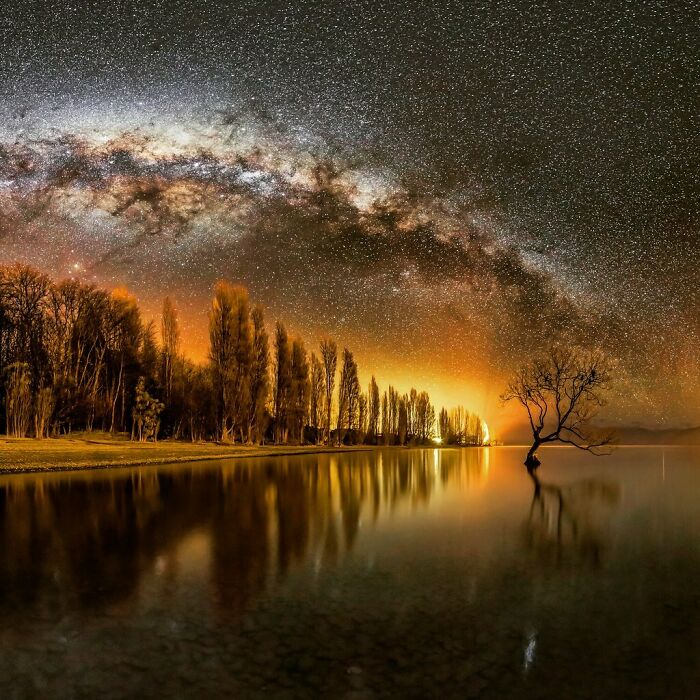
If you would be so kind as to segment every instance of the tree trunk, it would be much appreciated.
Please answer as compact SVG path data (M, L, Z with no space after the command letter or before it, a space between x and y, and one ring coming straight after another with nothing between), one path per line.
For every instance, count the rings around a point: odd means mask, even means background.
M122 353L118 378L117 386L114 398L111 409L111 419L110 432L113 433L115 432L116 422L116 408L122 383L123 370L124 366L124 362L123 353Z
M535 470L539 467L541 463L536 454L537 450L541 444L541 441L535 440L532 445L527 455L526 459L524 463L529 473L533 474Z

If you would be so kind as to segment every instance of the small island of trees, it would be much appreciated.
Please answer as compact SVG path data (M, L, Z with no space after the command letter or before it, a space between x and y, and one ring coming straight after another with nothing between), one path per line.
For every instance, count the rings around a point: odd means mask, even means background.
M109 291L72 279L55 281L31 267L17 264L0 267L0 424L9 436L44 438L97 430L130 435L133 440L154 441L161 437L249 444L402 445L430 445L439 436L443 443L453 445L483 445L488 439L482 418L460 407L436 412L427 392L413 389L403 394L392 386L382 392L373 376L363 392L354 355L348 347L340 351L335 341L324 338L316 352L308 350L302 338L291 336L279 320L270 339L262 306L251 304L247 289L223 281L216 284L209 312L209 362L198 364L183 356L178 312L171 298L164 299L159 330L154 322L145 323L135 297L124 290Z

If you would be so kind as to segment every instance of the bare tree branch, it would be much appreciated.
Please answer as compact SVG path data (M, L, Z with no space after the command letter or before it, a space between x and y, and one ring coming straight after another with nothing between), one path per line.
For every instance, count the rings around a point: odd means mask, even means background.
M597 455L608 453L607 447L613 444L612 434L599 435L590 427L590 422L596 415L599 408L605 405L604 395L609 387L611 371L609 363L601 353L570 348L554 347L545 354L520 370L509 384L501 397L502 402L517 400L526 410L533 437L533 443L528 453L525 464L531 472L540 464L535 452L542 444L560 442Z

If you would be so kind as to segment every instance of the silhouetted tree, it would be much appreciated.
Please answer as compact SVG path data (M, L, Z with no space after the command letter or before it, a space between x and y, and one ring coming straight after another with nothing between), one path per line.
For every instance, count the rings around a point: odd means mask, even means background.
M133 425L132 440L135 436L141 443L150 440L157 441L160 422L160 415L163 409L163 404L148 393L144 377L139 377L136 387L135 400L133 411Z
M249 413L251 368L253 351L247 289L220 282L216 286L209 317L210 353L215 388L217 393L221 441L234 439L237 432L244 441Z
M344 430L352 430L355 424L358 398L360 393L357 368L352 352L347 348L343 349L343 361L341 369L339 385L338 412L336 441L339 446L343 441Z
M54 409L54 396L51 387L41 387L38 391L36 395L34 411L34 434L36 438L41 439L48 436L50 420Z
M398 402L397 417L397 437L399 445L405 445L406 443L408 431L408 395L399 396Z
M361 443L364 442L368 423L368 399L366 394L360 392L358 403L358 411L357 428L358 436L357 441Z
M139 373L144 373L138 351L143 328L136 300L121 289L111 293L74 281L53 283L45 276L26 266L0 267L0 395L4 396L4 382L9 378L6 368L19 362L27 366L30 395L30 423L38 437L69 430L75 427L93 428L99 421L103 428L124 428L126 410Z
M163 302L161 321L161 352L162 356L161 381L164 391L165 403L169 404L172 398L174 373L179 351L180 335L177 312L171 299L167 296Z
M5 356L8 364L19 362L25 364L32 393L41 384L47 367L46 346L46 319L51 283L49 278L30 267L18 264L1 269L0 274L0 303L3 307Z
M398 439L398 424L399 392L390 384L387 395L387 425L384 429L385 443L390 444L395 443Z
M261 307L249 311L248 290L221 281L216 285L209 315L209 363L201 368L181 355L178 316L171 298L163 301L159 343L154 322L144 323L135 297L123 288L110 292L73 280L56 283L28 266L0 266L0 423L13 435L45 437L78 429L124 431L145 440L157 436L162 418L163 432L176 438L187 434L191 440L214 438L252 443L263 440L274 416L274 441L304 441L306 425L313 427L313 440L330 442L338 356L336 342L323 340L319 357L312 353L310 363L301 338L290 341L282 323L276 324L272 386L270 393L270 348ZM350 349L344 348L338 390L336 442L378 441L381 432L386 443L430 440L434 427L434 410L426 393L413 390L403 396L391 385L380 401L380 391L373 376L366 395L361 392L357 365ZM480 426L466 413L458 419L460 445L463 435L480 435Z
M158 357L154 326L152 322L144 328L142 324L139 311L135 297L124 290L116 290L110 297L106 308L104 332L105 348L103 359L104 367L103 371L106 390L106 402L110 417L104 416L103 427L107 428L107 418L110 432L125 428L125 416L128 390L133 387L139 373L151 380L155 380ZM93 387L95 394L91 403L94 412L98 399L99 387Z
M287 441L288 429L288 417L291 398L292 378L292 358L288 335L284 325L279 322L276 324L275 343L275 375L274 398L275 433L275 442L279 444Z
M306 350L301 339L295 338L292 343L291 360L291 372L290 401L288 417L289 421L289 430L293 440L303 444L304 440L304 428L308 419L310 394L309 369Z
M434 435L435 411L430 401L428 393L424 391L414 395L414 429L413 438L420 443L425 443L432 439Z
M138 347L138 360L141 371L140 376L143 376L149 384L153 384L157 383L157 378L159 362L159 350L156 338L156 329L154 321L149 321L146 325L142 327L137 341Z
M382 436L382 440L385 445L390 444L389 408L387 392L386 391L382 393L381 406L381 414Z
M7 434L14 437L24 437L28 435L31 417L31 400L30 371L27 363L18 363L8 366L6 384L6 410Z
M197 366L190 362L184 362L181 375L183 400L182 407L182 421L187 427L191 441L195 442L204 439L211 434L216 435L218 427L214 389L212 382L212 373L209 368Z
M448 443L451 427L447 409L443 407L440 411L439 418L439 431L441 440L444 444Z
M417 409L418 393L415 388L411 388L409 393L406 397L406 425L407 435L411 438L415 438L417 431Z
M601 353L568 348L555 347L520 370L501 397L504 402L517 400L526 410L533 437L533 443L527 454L525 464L531 473L540 465L536 452L541 445L556 442L560 442L597 454L613 441L611 434L597 435L591 430L590 422L604 402L604 394L610 383L610 367Z
M321 343L320 349L324 370L324 377L326 401L325 406L326 411L325 430L326 434L325 443L330 444L331 419L333 394L335 386L335 382L337 362L337 346L335 342L329 339L324 339Z
M379 433L379 423L381 407L380 403L379 390L374 376L372 376L368 389L367 398L368 427L367 430L368 438L371 442L375 442Z
M312 351L311 356L311 371L310 382L311 386L310 405L310 424L314 432L314 441L318 444L320 437L320 427L323 421L325 392L325 381L323 365L316 355Z
M256 306L252 311L253 334L253 346L250 385L250 398L248 416L248 442L259 442L264 438L265 428L265 410L269 393L269 350L268 337L265 327L262 307Z

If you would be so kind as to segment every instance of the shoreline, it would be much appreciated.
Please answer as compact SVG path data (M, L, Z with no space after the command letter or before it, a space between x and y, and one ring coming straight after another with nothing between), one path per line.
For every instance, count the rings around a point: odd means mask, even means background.
M31 473L47 473L137 467L236 459L368 451L376 448L368 445L348 446L269 446L219 445L212 443L195 443L163 441L158 443L139 443L117 439L79 438L49 438L42 440L30 438L0 438L0 475Z
M123 435L96 432L84 433L45 439L0 437L0 475L88 471L150 466L173 465L206 461L354 452L394 449L473 449L473 446L434 445L430 446L362 445L327 446L323 445L224 445L211 442L192 443L187 441L163 440L156 443L145 443L133 442Z
M175 465L196 462L319 454L362 452L391 449L473 449L473 447L445 445L419 446L354 445L350 446L300 445L265 445L261 446L227 445L206 442L198 443L166 440L156 443L140 443L102 433L96 433L38 440L34 438L0 438L0 475L88 471L151 466ZM617 448L644 447L681 447L685 445L630 445L617 445ZM490 447L522 448L528 446L512 445L499 445ZM547 449L554 447L564 448L569 446L550 445Z

